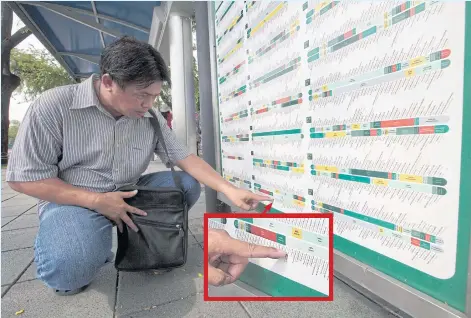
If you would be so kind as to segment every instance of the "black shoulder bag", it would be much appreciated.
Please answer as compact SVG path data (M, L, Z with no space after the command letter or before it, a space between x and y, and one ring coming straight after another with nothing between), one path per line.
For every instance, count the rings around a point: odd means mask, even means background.
M129 186L123 187L118 191L131 191L138 190L137 194L131 198L125 199L126 203L147 212L147 217L128 213L129 216L139 229L136 233L123 222L123 233L118 232L118 246L115 261L115 269L122 271L140 271L175 268L183 266L187 259L188 237L188 207L185 199L181 182L173 167L171 167L172 174L176 187L162 188L154 188L142 186ZM155 112L150 110L152 117L151 122L163 147L168 158L169 157L163 136Z

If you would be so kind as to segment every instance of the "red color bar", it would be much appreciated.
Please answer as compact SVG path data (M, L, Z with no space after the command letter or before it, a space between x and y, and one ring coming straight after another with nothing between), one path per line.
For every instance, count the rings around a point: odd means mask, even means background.
M303 99L301 98L298 99L298 104L301 104L303 101Z
M439 53L441 53L440 57L443 58L444 58L448 57L451 53L452 52L448 49L444 49L446 50L443 50Z
M406 4L404 3L402 4L401 5L401 12L405 11L406 7Z
M266 239L276 242L276 233L263 229L260 229L260 236Z
M245 62L244 60L243 62L238 65L233 69L236 70L242 66Z
M415 8L411 8L410 10L410 14L409 17L415 15Z
M228 156L228 159L236 159L235 156Z
M426 126L424 127L419 127L419 134L432 134L436 131L435 130L434 126Z
M259 192L261 192L269 195L271 193L267 190L263 189L259 189Z
M388 175L388 179L392 179L392 173L389 172Z
M259 236L261 236L261 229L258 227L252 225L250 226L251 230L251 234Z
M425 240L429 242L431 241L431 238L430 234L425 234Z
M377 130L373 129L371 130L370 131L370 136L377 136Z
M404 126L413 126L414 124L414 119L412 118L408 119L392 120L382 121L381 124L381 128L397 127Z
M353 30L351 30L347 32L344 34L344 39L346 39L352 36L353 34Z
M280 104L283 103L288 102L292 99L289 97L284 97L286 98L282 98L280 99L275 101L276 104Z
M263 108L265 109L260 109L256 111L256 115L257 114L263 113L268 111L268 108Z
M343 214L344 214L344 209L340 209L340 213Z
M397 71L397 67L398 66L394 65L392 67L392 72L396 72Z
M420 246L420 240L419 240L415 238L411 238L411 244L415 246Z

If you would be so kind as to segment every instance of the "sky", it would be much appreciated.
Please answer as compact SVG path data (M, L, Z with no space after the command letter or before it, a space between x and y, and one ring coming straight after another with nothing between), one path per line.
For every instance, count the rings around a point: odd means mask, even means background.
M17 120L22 121L23 118L29 106L30 102L25 102L24 96L21 94L16 94L11 97L10 103L9 120ZM40 42L34 35L30 35L15 48L22 49L26 49L32 46L36 48L45 48ZM13 19L12 34L13 34L19 29L25 25L20 20L14 13Z

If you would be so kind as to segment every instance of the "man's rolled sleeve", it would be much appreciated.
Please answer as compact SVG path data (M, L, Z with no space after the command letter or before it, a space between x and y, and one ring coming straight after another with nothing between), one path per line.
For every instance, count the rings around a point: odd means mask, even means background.
M168 126L166 121L160 113L156 113L157 117L168 152L169 158L166 157L165 151L160 140L158 140L155 150L155 152L159 157L162 161L162 162L168 166L175 166L177 162L186 158L191 154L189 150L178 140L175 134Z
M54 116L48 112L46 107L41 107L41 97L38 100L31 104L20 126L9 160L6 176L6 181L20 182L35 181L44 179L53 178L58 176L58 162L61 152L61 140L62 136L59 129L60 124L54 121Z

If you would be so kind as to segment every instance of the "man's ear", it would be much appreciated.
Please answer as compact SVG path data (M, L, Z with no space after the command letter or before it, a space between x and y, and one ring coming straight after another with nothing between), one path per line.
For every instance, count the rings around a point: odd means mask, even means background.
M108 74L104 74L101 79L101 81L103 85L107 91L111 91L113 88L113 81L110 75Z

